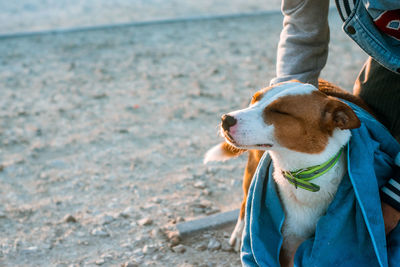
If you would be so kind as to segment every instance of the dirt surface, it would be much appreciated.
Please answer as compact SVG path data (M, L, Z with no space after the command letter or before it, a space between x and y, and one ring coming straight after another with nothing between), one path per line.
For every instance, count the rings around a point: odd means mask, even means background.
M20 32L44 30L59 28L66 28L130 22L135 21L143 21L198 16L205 16L238 13L257 12L268 10L280 10L280 0L208 0L196 1L174 0L136 0L132 1L120 0L87 0L83 1L79 0L19 0L17 1L0 1L0 33Z
M239 207L241 196L241 177L246 157L204 167L202 158L207 149L222 140L216 135L220 115L228 111L245 107L256 90L267 85L274 74L274 63L281 22L280 14L242 18L133 27L96 31L0 40L0 198L0 266L118 266L129 263L133 266L240 266L238 253L230 252L226 242L230 229L200 233L186 240L172 244L164 234L164 229L171 229L176 223ZM328 65L322 76L349 89L366 56L342 33L338 16L332 19L331 53Z

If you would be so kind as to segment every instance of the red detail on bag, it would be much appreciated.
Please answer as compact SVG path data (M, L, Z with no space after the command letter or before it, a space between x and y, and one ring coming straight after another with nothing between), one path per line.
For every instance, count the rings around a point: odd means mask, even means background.
M400 40L400 9L396 9L398 10L392 10L383 12L380 16L375 19L374 22L378 29L381 31L398 40Z

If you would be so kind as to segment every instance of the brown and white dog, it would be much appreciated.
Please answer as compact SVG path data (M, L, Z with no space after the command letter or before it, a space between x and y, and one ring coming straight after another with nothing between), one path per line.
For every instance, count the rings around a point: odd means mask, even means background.
M364 102L356 97L327 82L320 80L319 85L319 90L309 84L305 84L295 81L278 84L261 90L254 95L248 108L232 112L222 116L221 132L226 141L210 149L205 156L204 162L217 161L223 161L249 151L249 155L243 182L244 195L238 220L230 239L230 244L239 250L244 223L244 216L247 194L253 175L264 152L268 151L272 160L274 168L273 178L276 183L283 206L286 218L282 230L284 240L280 258L282 266L292 266L294 254L299 244L306 239L314 234L317 221L325 213L335 194L339 184L346 171L345 152L341 155L337 163L327 172L312 182L321 187L317 193L294 187L283 175L283 171L293 171L321 164L335 156L348 142L351 136L350 129L360 127L360 121L350 107L336 97L350 101L370 111Z

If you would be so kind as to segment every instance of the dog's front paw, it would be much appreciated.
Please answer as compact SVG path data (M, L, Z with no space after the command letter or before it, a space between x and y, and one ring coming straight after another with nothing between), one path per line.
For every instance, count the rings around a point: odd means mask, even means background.
M230 238L229 243L233 248L237 253L240 250L241 244L242 235L244 227L244 223L243 219L239 218L235 227L232 233Z

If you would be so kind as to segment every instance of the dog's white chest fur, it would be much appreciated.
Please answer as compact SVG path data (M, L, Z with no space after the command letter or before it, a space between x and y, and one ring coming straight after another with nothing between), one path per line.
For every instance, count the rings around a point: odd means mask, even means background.
M298 188L296 189L294 185L290 184L286 178L282 174L279 164L274 161L274 170L273 177L277 185L279 194L284 208L285 220L282 229L282 234L284 239L283 248L283 252L289 256L294 253L300 243L314 234L317 222L325 213L334 196L341 181L346 171L347 167L344 153L343 152L337 163L325 174L311 181L320 186L319 192L313 192ZM272 152L271 157L275 158Z

